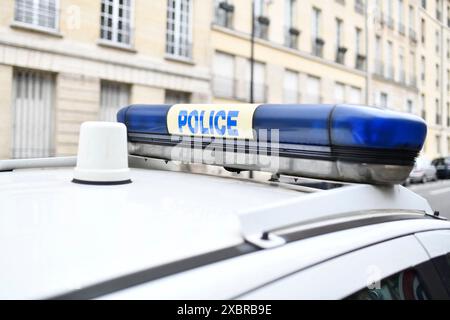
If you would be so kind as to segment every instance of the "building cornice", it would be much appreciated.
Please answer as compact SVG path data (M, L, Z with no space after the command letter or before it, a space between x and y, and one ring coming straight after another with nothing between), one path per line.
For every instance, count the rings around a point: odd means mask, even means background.
M190 65L186 65L180 66L169 63L161 56L161 61L133 52L126 52L122 50L118 50L114 53L104 51L106 50L116 50L112 48L103 48L94 43L90 46L80 45L76 43L59 39L55 41L32 41L27 37L12 35L6 30L0 30L0 46L26 50L29 52L34 52L48 54L56 56L84 60L95 63L104 64L141 71L163 74L169 76L181 77L188 79L202 81L210 81L210 75L207 66L203 67ZM5 64L11 64L3 59L5 59L4 55L0 55L0 63ZM80 70L81 73L86 70ZM59 70L52 70L57 72Z

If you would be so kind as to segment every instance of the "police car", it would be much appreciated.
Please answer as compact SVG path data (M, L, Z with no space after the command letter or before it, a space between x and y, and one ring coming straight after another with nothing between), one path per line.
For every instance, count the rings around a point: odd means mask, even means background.
M408 176L426 137L426 124L417 117L364 106L334 105L133 105L119 110L117 123L86 122L81 126L78 156L71 158L0 160L0 299L450 299L450 224L433 211L426 200L400 185Z

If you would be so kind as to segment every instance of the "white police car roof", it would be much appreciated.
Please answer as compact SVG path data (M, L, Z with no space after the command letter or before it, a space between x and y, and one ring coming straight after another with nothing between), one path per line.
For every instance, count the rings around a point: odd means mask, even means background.
M302 222L317 222L317 218L329 219L342 217L347 212L350 216L359 206L354 200L356 194L365 201L379 191L378 187L363 185L350 186L331 191L310 193L308 188L295 190L278 184L263 184L214 176L155 170L131 169L132 184L102 187L70 183L73 173L73 168L57 168L52 169L28 169L1 173L2 184L0 188L0 251L5 258L0 264L0 298L44 298L66 293L116 277L243 243L245 234L280 227L272 221L284 222L286 226ZM367 204L367 208L392 208L389 214L403 207L408 211L431 212L425 200L399 186L393 186L391 191L385 190L383 195ZM341 205L334 201L336 210L330 211L325 199L335 200L341 196ZM403 201L409 197L409 202L398 207L392 196ZM292 215L293 207L297 208L296 218ZM166 162L155 160L163 167ZM310 212L300 209L306 205Z
M73 169L35 169L1 173L0 200L0 251L3 257L9 257L0 261L0 298L23 298L46 297L131 272L242 243L239 221L236 214L238 210L246 210L263 205L295 198L302 194L288 189L268 187L260 184L192 174L136 169L131 170L132 185L102 187L82 185L71 183Z

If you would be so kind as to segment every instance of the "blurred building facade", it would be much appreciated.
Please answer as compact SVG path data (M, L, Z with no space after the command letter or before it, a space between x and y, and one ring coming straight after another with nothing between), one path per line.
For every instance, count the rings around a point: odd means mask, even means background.
M250 64L252 20L252 0L2 0L0 14L0 158L69 155L76 152L79 125L86 120L113 120L118 107L132 103L237 103L250 101ZM422 116L428 122L429 132L424 152L430 157L450 154L450 0L345 0L255 0L254 102L285 103L348 103L377 105Z

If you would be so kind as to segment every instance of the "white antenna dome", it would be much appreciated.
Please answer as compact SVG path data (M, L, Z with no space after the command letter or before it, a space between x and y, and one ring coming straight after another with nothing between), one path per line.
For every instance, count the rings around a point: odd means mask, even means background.
M130 176L130 171L128 165L127 134L127 130L124 124L108 122L86 122L81 125L78 150L77 165L74 171L74 177L73 182L83 184L106 185L113 185L131 183Z

